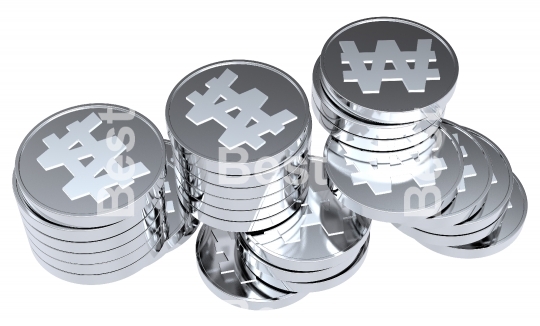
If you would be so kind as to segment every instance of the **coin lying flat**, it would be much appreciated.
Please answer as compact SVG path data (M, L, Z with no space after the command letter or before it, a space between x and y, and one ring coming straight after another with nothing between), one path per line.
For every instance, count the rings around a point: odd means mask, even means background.
M514 174L514 182L508 207L498 226L493 230L491 234L479 241L465 245L452 247L425 245L427 248L444 255L459 258L480 258L495 254L505 249L515 241L522 229L526 217L528 205L526 194L522 185Z
M199 270L202 280L214 294L228 303L242 308L258 310L265 309L277 309L291 304L303 298L306 294L279 290L265 283L250 272L239 258L236 245L236 234L216 229L203 225L197 239L196 251Z
M75 107L62 111L48 118L36 126L23 141L17 154L15 174L19 188L29 206L52 222L71 227L88 228L108 226L130 218L142 220L140 213L145 208L154 206L160 199L160 192L164 183L165 154L162 136L154 125L142 115L123 107L106 104L90 104Z
M278 69L266 64L250 61L239 60L214 63L196 70L188 75L173 89L166 106L166 120L177 157L183 157L191 164L199 168L220 174L224 166L240 167L242 175L260 173L269 170L287 160L302 144L301 140L305 139L311 123L308 100L301 88L290 76ZM239 154L245 159L238 165Z
M456 55L448 43L434 31L422 25L405 19L381 17L365 19L346 25L331 36L323 48L320 61L322 83L331 98L350 114L372 121L389 124L400 124L423 120L430 115L441 116L454 91L459 69Z
M335 141L330 136L325 147L325 169L332 189L340 202L345 206L360 215L377 220L401 224L411 224L421 222L441 211L451 203L457 193L457 188L463 176L463 159L461 150L457 143L447 130L441 127L429 140L409 149L387 153L377 153L359 150Z

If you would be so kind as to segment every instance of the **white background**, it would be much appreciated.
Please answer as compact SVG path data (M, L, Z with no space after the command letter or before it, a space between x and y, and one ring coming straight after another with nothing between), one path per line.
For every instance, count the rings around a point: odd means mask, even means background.
M539 65L538 11L534 6L535 1L304 1L274 1L267 2L247 1L129 1L2 1L0 7L0 105L2 116L1 194L4 199L0 281L0 321L5 325L32 320L36 323L54 322L59 325L132 324L158 325L197 324L225 325L229 324L270 325L315 323L390 324L504 324L538 320L539 266L538 173ZM199 279L194 252L195 238L153 265L122 281L102 286L81 286L59 280L42 269L31 254L11 189L11 177L16 151L27 132L41 120L59 110L83 103L106 102L126 106L147 115L166 135L164 111L167 98L174 85L190 71L214 61L243 58L266 62L289 72L310 94L312 67L326 39L341 26L358 19L384 15L412 19L433 28L450 42L459 58L460 72L457 89L446 111L446 117L487 135L503 149L524 185L529 199L529 216L519 239L506 250L494 256L475 260L454 259L429 251L388 224L374 222L369 254L360 271L346 283L328 291L311 294L296 304L280 310L262 312L246 311L228 305L213 295ZM320 155L327 135L315 120L312 153Z

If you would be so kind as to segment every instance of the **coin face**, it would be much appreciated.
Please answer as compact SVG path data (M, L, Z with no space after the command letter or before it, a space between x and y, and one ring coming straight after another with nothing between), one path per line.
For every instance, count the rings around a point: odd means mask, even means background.
M345 102L350 102L350 106L357 106L384 113L407 113L436 104L453 90L458 76L458 62L454 52L448 43L437 33L422 25L411 21L394 18L372 18L352 23L342 28L332 35L323 48L321 56L321 69L323 78L331 91ZM402 123L414 121L415 114L408 115L393 115L397 120L388 122Z
M205 66L193 72L183 79L174 89L169 98L166 109L166 117L169 130L175 140L183 147L195 155L216 162L237 162L239 150L247 154L247 162L254 162L266 157L271 157L285 151L301 137L310 122L309 106L308 101L301 87L288 75L276 68L262 63L247 61L225 61Z
M74 107L60 112L46 119L31 131L20 147L16 160L16 176L18 184L26 199L30 204L37 205L47 211L68 217L98 215L102 212L123 208L146 195L163 175L165 164L165 153L163 139L156 127L142 115L123 107L105 104L91 104Z

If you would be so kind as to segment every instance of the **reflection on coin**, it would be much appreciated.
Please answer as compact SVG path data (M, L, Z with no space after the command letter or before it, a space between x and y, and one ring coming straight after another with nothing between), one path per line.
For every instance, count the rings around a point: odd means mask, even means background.
M355 116L376 122L390 124L400 124L423 120L430 115L441 116L454 91L459 69L456 55L448 43L434 31L420 24L403 19L382 17L362 20L346 25L331 36L326 43L321 54L321 70L322 82L330 97Z

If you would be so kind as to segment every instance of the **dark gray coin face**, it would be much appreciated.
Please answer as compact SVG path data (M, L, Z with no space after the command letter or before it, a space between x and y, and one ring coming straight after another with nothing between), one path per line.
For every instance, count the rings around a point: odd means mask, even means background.
M163 139L156 127L142 115L123 107L105 104L92 104L74 107L60 112L46 119L31 131L20 147L16 160L16 178L27 200L49 211L70 216L94 216L111 209L114 200L118 200L116 207L120 209L146 195L163 173L165 165L165 153Z
M282 152L297 141L308 125L310 118L308 101L301 87L289 76L276 68L262 63L247 61L227 61L209 65L195 71L183 79L174 89L169 98L166 109L166 118L169 130L174 138L185 148L196 155L217 162L239 162L238 154L243 148L247 153L247 162L253 162L265 157L271 157Z
M349 102L370 109L386 112L402 112L426 107L438 102L454 88L458 74L458 62L454 52L448 43L438 34L426 27L414 22L395 18L373 18L354 22L342 28L329 38L323 49L321 56L321 67L323 76L334 92Z

